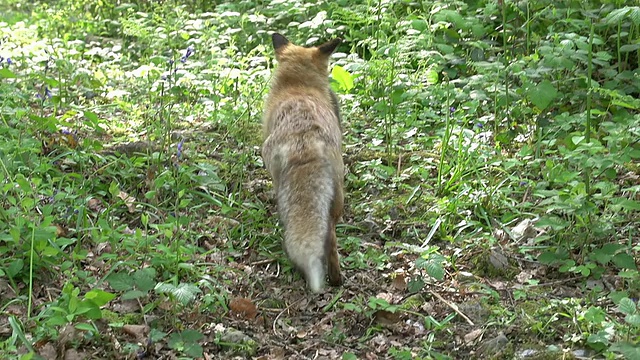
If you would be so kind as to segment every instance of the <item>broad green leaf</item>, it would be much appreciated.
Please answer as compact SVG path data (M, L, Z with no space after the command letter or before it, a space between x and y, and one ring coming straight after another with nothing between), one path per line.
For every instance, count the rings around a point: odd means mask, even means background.
M192 343L185 345L185 349L184 350L185 354L191 357L196 358L202 358L204 352L202 346L198 344Z
M78 323L80 324L76 324L75 327L76 329L85 331L90 332L94 332L95 330L95 329L91 324L85 323Z
M632 270L637 268L636 265L635 260L632 256L627 253L619 253L614 256L612 260L615 265L620 268L626 269L630 269Z
M433 261L429 261L431 262L428 262L426 268L427 274L436 279L441 282L444 278L444 270L441 264L437 262Z
M153 289L156 285L156 281L147 273L141 270L139 270L134 273L133 277L135 282L136 287L142 291L147 292Z
M147 295L147 292L143 292L138 290L132 290L123 294L121 298L122 300L126 300L137 299L143 297Z
M556 253L551 251L546 251L548 252L544 252L538 256L538 260L540 263L548 265L553 263L559 260L561 260L562 259L558 257Z
M439 75L437 71L433 68L429 68L431 69L427 70L426 77L427 84L431 85L436 84L439 82Z
M637 328L640 327L640 314L634 314L630 315L627 315L625 318L625 322L632 326Z
M635 211L640 210L640 202L634 200L628 199L617 199L619 200L615 201L615 205L619 206L622 209L631 211Z
M606 313L599 307L591 307L585 312L584 316L586 320L593 324L599 324L605 320L606 318Z
M7 68L0 68L0 78L17 78L17 75L13 72Z
M636 313L637 309L637 308L636 304L632 300L627 297L623 298L622 298L618 304L618 307L621 312L628 315Z
M181 283L173 292L174 296L176 296L177 300L181 302L184 305L186 305L195 299L196 294L200 293L200 289L196 286L191 284L187 284Z
M352 353L348 352L344 352L342 356L342 360L356 360L358 359L356 355Z
M640 49L640 44L625 44L627 45L622 45L620 48L620 52L622 53L635 51L639 49Z
M99 121L99 120L98 116L94 113L90 111L84 111L83 114L87 119L93 123L98 123Z
M537 85L532 85L526 89L526 95L529 101L534 104L537 108L541 110L545 110L553 101L558 96L558 92L551 82L546 79Z
M181 338L185 341L194 343L203 339L204 338L203 334L195 330L189 329L185 330L181 333Z
M90 300L98 306L103 306L107 304L107 303L115 298L115 295L106 291L98 289L95 289L90 291L85 294L85 299Z
M419 32L423 32L426 30L427 30L428 25L426 21L422 19L415 19L411 21L411 25L413 29L419 31Z
M639 345L626 342L621 342L615 344L610 347L610 350L623 354L625 359L640 359L640 347Z
M338 65L335 65L332 70L332 78L338 83L339 87L342 91L347 92L351 90L354 86L353 78L351 74L346 70L342 67Z
M106 279L109 284L111 288L117 291L122 291L131 290L134 286L134 282L133 277L126 273L122 272L120 273L113 273L109 275Z

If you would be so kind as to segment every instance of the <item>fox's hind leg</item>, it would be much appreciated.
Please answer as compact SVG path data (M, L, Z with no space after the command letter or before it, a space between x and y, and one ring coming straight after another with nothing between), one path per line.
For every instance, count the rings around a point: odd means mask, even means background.
M340 268L339 257L337 250L337 239L335 231L335 225L332 220L332 226L329 232L329 237L327 246L328 248L327 254L328 270L329 281L330 285L335 286L342 285L342 277Z
M335 195L331 210L330 219L331 217L327 239L326 248L326 253L325 251L328 267L329 285L336 286L342 285L343 282L340 267L339 257L337 247L336 225L342 215L344 201L343 196L342 181L338 181L335 191Z

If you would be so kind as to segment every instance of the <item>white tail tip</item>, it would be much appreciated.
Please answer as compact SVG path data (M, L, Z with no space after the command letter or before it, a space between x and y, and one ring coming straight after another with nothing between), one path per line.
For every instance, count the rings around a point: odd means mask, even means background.
M324 265L320 258L316 257L312 257L309 261L306 271L306 278L308 285L310 289L313 293L319 293L323 289L325 280Z

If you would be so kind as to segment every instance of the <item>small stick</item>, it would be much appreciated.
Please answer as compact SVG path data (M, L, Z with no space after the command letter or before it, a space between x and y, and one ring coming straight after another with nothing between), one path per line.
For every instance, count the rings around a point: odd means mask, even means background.
M280 312L276 317L273 322L272 328L275 335L279 337L281 337L281 335L277 332L276 327L277 322L281 315L288 310L295 304L303 300L304 298L305 297L302 298L297 300L292 303Z
M430 290L429 289L429 293L433 295L452 309L459 315L468 322L471 326L475 326L475 325L465 314L460 311L456 305L451 303L447 301L442 297L438 294Z

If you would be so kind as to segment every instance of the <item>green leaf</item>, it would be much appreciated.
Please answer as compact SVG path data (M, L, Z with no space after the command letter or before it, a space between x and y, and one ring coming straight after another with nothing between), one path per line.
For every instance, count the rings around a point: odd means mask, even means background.
M625 322L632 326L636 328L640 327L640 314L634 314L630 315L627 315L625 318Z
M625 342L619 342L610 347L610 350L623 354L625 359L640 359L640 346L631 343Z
M584 313L584 318L591 323L595 325L599 325L601 323L606 320L606 313L599 307L591 307Z
M426 76L426 80L428 85L433 85L438 83L439 81L439 75L437 71L433 68L431 68L427 70Z
M115 298L115 295L111 293L99 289L95 289L90 291L85 294L85 299L89 300L96 304L98 307L106 305L107 303Z
M94 303L90 301L86 300L79 303L78 310L74 313L77 315L83 314L87 318L93 320L97 320L102 318L102 314L100 308Z
M640 49L640 44L625 44L627 45L622 45L619 50L622 53L635 51L639 49Z
M556 253L552 251L548 251L543 253L538 256L538 261L543 264L548 265L552 264L562 259Z
M619 198L614 200L615 206L620 208L624 210L635 211L640 210L640 202L633 200L621 198Z
M427 274L436 279L441 282L444 278L444 269L440 263L433 261L431 261L427 263L426 268Z
M153 289L156 285L156 281L154 280L155 274L155 270L152 268L147 268L139 270L133 273L133 277L136 287L142 291L147 292Z
M133 289L134 285L134 281L132 277L126 273L122 272L120 273L113 273L109 275L106 279L109 284L111 288L117 291L124 291Z
M535 105L541 111L546 109L557 96L558 92L551 82L547 80L544 80L536 86L529 86L526 90L526 95L529 101Z
M6 270L10 277L14 278L21 272L24 267L24 260L22 259L14 259L9 265Z
M428 24L425 20L421 19L415 19L411 21L411 25L413 29L419 31L419 32L423 32L427 30L428 26Z
M339 87L343 92L347 92L351 90L354 86L353 77L349 72L339 65L335 65L332 70L332 78L338 83Z
M407 287L408 291L412 293L415 293L419 291L424 287L425 283L422 277L423 276L418 276L414 277L408 282Z
M181 338L186 342L190 342L194 343L203 339L204 335L201 333L195 330L189 329L185 330L181 333Z
M358 359L356 355L352 353L348 352L344 352L342 356L342 360L356 360Z
M138 290L132 290L123 294L121 298L123 300L128 300L135 299L143 297L147 295L147 292L143 292Z
M17 75L13 72L7 68L0 68L0 78L17 78Z
M637 268L636 265L635 260L632 256L627 253L619 253L614 256L612 260L615 265L620 268L624 269L628 269L632 270Z
M195 299L196 294L200 293L200 289L196 286L191 284L186 284L182 283L173 291L173 295L184 305L186 305Z
M565 229L568 225L569 227L569 222L560 218L559 217L550 215L551 216L544 216L540 218L536 224L537 226L542 227L550 227L555 231L559 231Z
M91 324L85 323L78 323L80 324L76 324L75 327L76 329L85 331L89 332L93 332L96 330Z
M187 355L194 358L202 358L203 356L203 349L201 345L197 344L188 344L185 346L184 353Z
M94 113L89 111L84 111L83 114L90 122L94 124L98 124L99 123L99 119L97 115L97 114Z
M635 303L630 299L627 297L623 298L622 298L618 304L618 307L620 311L628 315L633 314L637 311L637 307Z

